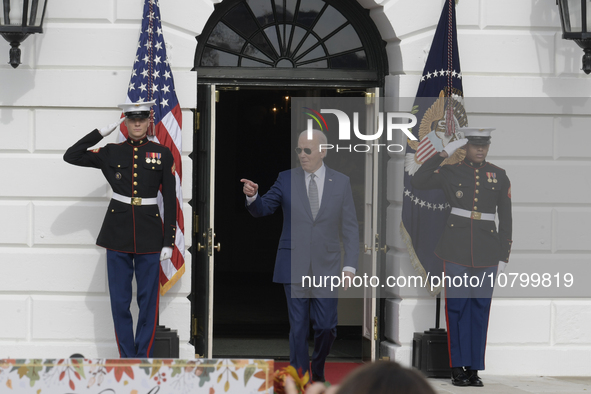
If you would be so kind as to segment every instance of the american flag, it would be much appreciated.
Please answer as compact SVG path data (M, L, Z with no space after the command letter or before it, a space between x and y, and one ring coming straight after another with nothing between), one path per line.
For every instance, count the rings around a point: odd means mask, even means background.
M416 152L416 160L421 163L425 162L427 160L438 152L428 135L420 141L418 148Z
M131 78L127 91L126 103L135 102L142 102L155 100L155 104L152 108L152 122L149 132L150 139L169 148L173 155L176 169L177 224L176 228L175 243L172 259L162 261L160 273L160 292L163 296L180 278L185 270L185 254L183 205L182 188L181 136L182 118L180 105L176 96L172 74L162 31L159 5L156 0L145 0L144 4L141 30L136 54L131 74ZM124 123L122 123L119 139L123 140L127 139L128 133ZM161 193L159 192L158 205L163 214L163 206Z

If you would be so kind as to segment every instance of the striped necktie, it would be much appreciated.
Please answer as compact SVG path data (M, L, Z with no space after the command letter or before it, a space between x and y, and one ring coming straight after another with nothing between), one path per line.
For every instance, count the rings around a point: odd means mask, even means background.
M314 179L316 177L315 174L311 174L310 178L308 194L309 198L310 206L313 218L315 220L317 214L319 209L319 199L317 185Z

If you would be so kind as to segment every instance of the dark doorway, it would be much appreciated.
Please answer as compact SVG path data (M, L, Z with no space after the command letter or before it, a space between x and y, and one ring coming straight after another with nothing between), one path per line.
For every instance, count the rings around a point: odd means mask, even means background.
M285 337L289 330L285 298L282 285L272 282L275 257L283 220L280 210L267 217L255 219L247 212L240 179L245 178L258 183L262 194L272 186L279 172L291 168L289 151L291 144L289 101L290 92L280 90L225 90L220 87L216 112L216 138L215 229L218 241L223 244L221 252L216 254L214 273L214 337L229 337L254 338Z
M267 217L255 219L247 212L240 179L245 178L258 183L260 193L264 194L273 185L279 172L292 168L296 163L297 157L291 151L297 137L291 130L291 96L338 96L336 89L286 89L218 87L219 94L216 106L215 209L215 242L221 242L221 251L215 254L213 326L213 357L261 357L279 359L289 359L289 326L286 301L283 286L272 281L275 258L282 227L283 215L280 210ZM332 356L341 359L361 359L361 326L348 326L338 328ZM360 95L359 91L345 95Z

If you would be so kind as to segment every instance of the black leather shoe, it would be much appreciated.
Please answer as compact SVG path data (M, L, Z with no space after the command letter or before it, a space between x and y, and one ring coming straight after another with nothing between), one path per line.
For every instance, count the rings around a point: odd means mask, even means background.
M453 369L452 367L451 381L454 386L469 386L470 384L470 378L467 373L466 373L462 367L454 367Z
M470 386L481 387L485 386L484 385L482 381L478 375L478 371L476 370L468 370L467 373L469 377Z
M315 374L312 374L312 381L315 382L325 382L325 378L323 377L321 377Z

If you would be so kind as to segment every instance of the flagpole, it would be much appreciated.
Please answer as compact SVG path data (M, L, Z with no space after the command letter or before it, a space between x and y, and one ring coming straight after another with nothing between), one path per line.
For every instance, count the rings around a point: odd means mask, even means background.
M436 311L435 328L436 330L440 330L440 319L441 299L441 293L438 293L436 299Z
M468 124L462 101L462 81L455 23L455 8L456 0L446 0L437 27L420 82L413 108L419 121L418 127L413 129L413 135L418 136L419 142L406 144L405 171L401 232L411 259L411 264L421 275L432 278L443 273L443 261L434 253L448 214L448 205L442 192L438 190L417 190L412 185L411 179L423 163L443 149L447 143L459 138L459 128ZM429 377L449 377L450 371L446 328L440 327L443 285L429 288L430 293L435 296L435 324L433 328L414 333L412 365ZM438 128L437 123L443 126Z
M457 138L454 117L453 94L453 75L448 71L453 70L453 20L454 0L448 0L449 4L448 9L448 27L447 58L447 99L446 133L448 135L453 135Z

